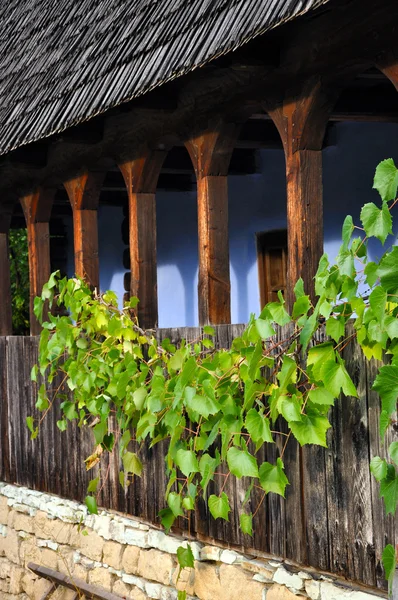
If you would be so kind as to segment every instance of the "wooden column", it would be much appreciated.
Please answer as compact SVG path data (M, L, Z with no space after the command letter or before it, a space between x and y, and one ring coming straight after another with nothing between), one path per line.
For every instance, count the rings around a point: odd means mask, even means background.
M158 323L156 226L156 190L159 174L167 152L162 150L155 150L147 153L143 157L118 164L127 187L129 206L129 236L131 277L130 288L130 295L138 297L139 301L137 309L138 320L142 328L156 328Z
M41 294L43 286L48 280L51 273L49 223L55 190L49 190L39 189L33 194L21 198L21 203L24 213L27 226L28 244L29 273L30 289L30 331L31 335L37 335L41 332L41 327L34 314L34 299Z
M302 277L305 289L314 299L314 289L313 278L316 272L319 260L323 252L323 208L322 167L322 145L328 119L339 91L326 93L319 80L311 81L297 93L288 93L281 102L266 107L280 133L284 148L286 164L287 203L288 256L287 267L287 302L290 307L294 300L293 288L297 280Z
M68 194L73 210L74 242L75 268L76 275L86 280L93 289L99 290L99 268L98 245L98 230L97 213L99 202L99 198L104 177L104 173L90 172L84 172L83 174L73 179L64 182L64 186Z
M12 322L11 299L11 291L10 268L8 234L11 217L11 213L5 211L0 213L0 277L1 303L2 303L0 311L0 336L12 335Z
M198 225L199 260L199 280L198 285L199 319L200 325L210 324L227 324L231 322L230 293L229 241L228 226L228 195L227 176L230 161L239 131L239 127L234 124L224 124L214 129L201 134L186 141L186 146L191 157L197 179Z

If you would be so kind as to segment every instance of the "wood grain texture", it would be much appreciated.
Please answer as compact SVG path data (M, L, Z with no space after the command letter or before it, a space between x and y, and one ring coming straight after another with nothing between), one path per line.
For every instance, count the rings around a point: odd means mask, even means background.
M0 287L2 295L2 306L0 312L0 335L4 336L12 334L12 319L11 296L10 266L9 253L8 234L5 232L0 232Z
M228 215L228 193L227 174L232 154L240 128L238 124L224 123L218 123L214 129L197 136L193 136L185 142L193 164L197 179L199 270L198 292L199 318L200 325L210 324L226 324L231 323L230 293L229 248Z
M396 433L390 431L384 443L379 440L378 426L380 398L370 389L376 374L377 363L367 363L356 344L352 343L344 350L348 369L359 389L359 398L341 398L331 412L332 429L328 433L328 449L307 445L300 450L292 440L286 448L283 459L291 485L286 489L286 500L274 494L268 494L261 504L254 520L254 538L243 535L239 529L239 515L246 486L245 479L234 481L231 477L225 488L234 512L230 514L230 522L212 519L202 501L188 522L180 519L173 530L196 536L206 542L217 541L253 555L262 551L370 585L385 588L380 556L386 543L395 543L397 524L391 514L387 519L379 493L379 486L369 474L369 462L374 455L384 456ZM80 501L84 500L89 480L101 474L99 505L136 516L159 526L158 510L165 507L166 472L164 458L167 448L164 442L144 449L142 457L145 466L142 478L136 478L126 490L119 485L120 458L117 450L98 467L89 472L85 470L83 460L91 454L95 444L91 430L82 431L72 422L66 432L60 432L56 424L60 416L59 403L55 403L42 425L39 438L30 441L26 423L26 416L39 417L35 406L38 383L32 383L28 375L37 357L38 338L0 337L0 429L2 437L0 470L3 481L15 483ZM173 343L200 339L203 333L201 328L160 329L155 333L159 341L168 337ZM243 326L216 326L215 347L228 347L234 338L242 332ZM285 436L276 436L276 443L265 446L257 456L260 465L265 459L273 463L281 453L285 442ZM49 387L50 393L59 387L72 400L73 396L59 375ZM262 490L254 490L249 505L244 509L255 512L262 497ZM286 339L286 329L277 329L277 340ZM209 486L209 493L213 493L223 479L220 475L218 482ZM325 333L320 331L319 342L325 338Z
M129 207L129 237L131 278L130 279L130 295L138 297L140 301L137 308L137 314L140 325L145 328L153 328L157 326L158 318L157 277L156 205L156 187L161 168L167 153L163 151L146 152L141 158L119 164L127 188Z
M21 198L21 203L25 217L27 227L30 293L30 329L31 335L36 335L40 333L41 327L34 314L34 301L35 297L40 295L44 285L48 280L51 273L50 250L50 240L49 225L55 190L47 190L39 189L33 194ZM47 307L45 307L43 313L44 320L46 319Z
M87 171L79 176L64 182L64 186L67 192L73 211L74 245L75 267L76 275L85 279L93 289L99 290L99 269L98 246L98 233L97 212L104 173L100 172L89 172Z

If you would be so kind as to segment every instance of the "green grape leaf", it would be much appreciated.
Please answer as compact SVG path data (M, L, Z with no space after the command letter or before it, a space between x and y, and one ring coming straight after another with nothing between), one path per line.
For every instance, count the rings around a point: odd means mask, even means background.
M398 503L398 479L394 465L389 464L387 468L387 475L380 483L380 497L384 498L385 509L387 514L394 514Z
M271 324L269 320L259 318L255 320L255 326L258 333L262 339L267 339L271 337L276 333Z
M85 503L90 514L98 514L98 510L96 501L94 497L92 496L86 496L85 501Z
M267 442L272 443L273 441L272 435L270 429L269 419L260 414L256 409L252 408L247 413L245 422L245 426L252 439L254 443L261 442Z
M370 463L370 470L371 472L374 476L377 481L380 481L386 477L387 473L387 462L383 459L377 456L373 458L372 459Z
M215 519L219 518L223 518L224 520L229 521L228 515L231 509L230 508L228 497L225 492L222 492L220 497L215 495L211 495L208 500L208 505L210 512Z
M336 398L338 397L341 391L347 396L358 397L357 391L341 359L339 362L329 361L326 362L323 367L322 372L324 387Z
M131 473L140 477L142 472L143 467L142 463L138 457L136 453L127 452L123 455L122 459L124 470L129 473Z
M324 365L326 362L335 360L335 354L333 344L329 342L325 343L319 344L309 349L307 357L307 366L311 368L311 372L315 380L322 380L322 373Z
M197 458L194 452L190 450L179 449L176 454L175 460L175 464L179 467L182 473L188 478L191 473L195 473L199 471L199 467L198 463Z
M283 303L273 302L267 305L267 308L273 319L278 325L283 326L289 323L291 319L285 308Z
M255 457L248 452L244 450L240 450L235 447L231 447L227 453L227 460L228 466L232 474L239 478L244 476L253 477L258 477L258 468L257 463Z
M187 598L187 594L186 590L178 590L177 595L177 600L186 600Z
M240 516L240 527L243 533L252 536L253 533L252 528L252 522L253 518L252 514L248 514L242 513Z
M197 413L207 419L211 415L215 414L221 410L220 404L208 396L204 396L196 394L196 389L188 386L185 389L184 396L187 407L191 410Z
M160 516L162 526L164 527L167 534L168 534L176 518L170 508L166 508L159 511L159 518Z
M398 269L398 246L394 246L390 252L386 253L380 262L377 272L377 276L380 278L380 282L382 286L387 293L393 295L398 296L398 279L397 275Z
M310 301L309 296L302 296L298 299L297 299L293 306L292 315L293 319L296 319L301 316L307 314L311 306L311 302Z
M182 501L181 499L181 495L174 492L172 492L168 494L167 501L168 505L172 512L175 518L176 517L181 516L184 514L182 509L181 506Z
M390 457L395 464L398 465L398 442L392 442L389 447L388 452Z
M354 226L352 216L348 215L345 219L343 224L342 231L342 237L343 245L344 249L348 249L348 245L354 230Z
M267 493L272 492L285 497L285 488L289 483L284 471L284 466L282 461L279 457L275 466L265 461L260 467L259 472L260 485Z
M329 336L337 343L344 334L345 332L345 321L344 317L340 316L336 318L330 317L326 322L326 334Z
M335 398L329 391L322 387L318 387L318 388L311 390L308 395L310 400L313 404L322 405L333 406Z
M304 416L303 414L300 422L291 421L289 423L292 433L301 446L309 444L314 444L327 447L326 438L326 432L331 426L327 418L323 416L309 414Z
M300 277L297 281L294 287L294 292L296 300L297 300L303 296L305 295L304 284L303 279Z
M392 234L392 218L387 205L384 201L381 210L373 203L369 203L364 205L361 211L360 217L367 236L370 237L375 237L381 241L384 245L386 239L389 234Z
M369 303L375 317L380 324L384 321L386 305L387 301L387 293L381 286L377 286L371 293L369 299Z
M385 435L385 434L388 427L390 423L390 416L387 412L386 410L382 410L380 414L379 424L380 436L383 440Z
M96 493L99 481L99 477L97 477L89 482L89 484L87 490L90 493Z
M93 431L96 443L97 444L101 444L106 433L107 433L108 429L108 425L106 420L98 423L94 426Z
M373 287L376 282L378 278L378 264L377 264L373 262L370 262L365 266L364 273L366 276L366 283L371 287Z
M382 410L386 412L389 416L395 412L398 395L398 366L390 365L385 365L381 367L373 385L372 389L379 393L382 403Z
M181 569L186 568L194 568L194 556L192 552L191 546L187 543L187 547L181 546L177 548L177 557L178 563Z
M398 171L394 163L393 159L386 159L379 163L376 169L374 178L373 189L376 189L379 193L383 201L389 201L396 198L398 182Z
M388 582L388 587L389 597L391 597L393 580L394 578L397 561L397 558L395 548L390 544L384 548L382 555L382 561L385 573L385 577Z

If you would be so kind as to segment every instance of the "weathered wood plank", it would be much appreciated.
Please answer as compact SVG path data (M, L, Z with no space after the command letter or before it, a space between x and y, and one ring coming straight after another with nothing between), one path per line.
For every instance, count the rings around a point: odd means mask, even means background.
M377 363L367 364L354 342L352 348L345 351L349 371L359 387L360 399L341 399L331 413L332 430L328 433L329 448L304 447L301 453L295 448L284 453L285 468L292 485L288 488L286 501L270 493L262 503L255 518L253 539L241 535L238 525L246 481L234 482L231 477L225 487L234 511L230 523L212 519L204 503L200 503L195 516L188 521L180 519L175 530L198 535L203 539L213 539L250 552L261 551L288 558L364 583L384 588L381 554L386 543L394 543L396 524L393 517L386 518L377 483L369 476L369 460L376 454L384 456L392 437L388 435L383 445L378 435L379 397L370 388L376 373ZM55 404L42 424L40 436L32 442L26 426L26 416L39 416L35 406L37 385L29 381L30 369L37 356L38 338L0 337L0 429L4 441L0 451L2 479L81 501L85 498L88 481L97 476L98 467L87 473L82 462L92 451L95 445L91 430L84 433L73 423L65 433L58 430L56 423L60 416L59 402ZM145 466L143 478L135 480L126 491L119 484L120 459L117 452L101 466L101 483L105 485L98 499L99 504L134 515L159 525L158 510L166 505L164 497L166 481L164 456L167 446L162 443L144 451L143 459ZM159 340L167 337L174 343L199 339L203 334L201 328L182 328L156 331ZM228 347L244 326L216 326L216 347ZM278 435L276 444L266 446L258 456L259 464L264 460L275 461L282 451L286 437ZM254 513L262 496L261 490L255 489L247 509ZM61 374L49 387L53 391L63 383ZM209 486L209 494L223 481L221 475L215 485ZM286 337L286 331L278 331L278 340ZM72 392L65 390L67 397L72 398Z

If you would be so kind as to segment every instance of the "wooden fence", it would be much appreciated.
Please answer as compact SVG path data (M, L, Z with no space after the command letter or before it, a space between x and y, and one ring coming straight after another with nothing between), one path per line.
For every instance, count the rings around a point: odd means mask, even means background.
M298 447L294 440L289 441L284 460L290 483L285 500L273 494L268 495L255 518L253 539L241 534L238 525L238 510L243 494L242 482L228 482L227 490L234 508L230 523L210 518L204 505L199 506L189 526L190 532L204 538L212 538L253 554L259 551L290 559L298 563L334 573L371 586L384 587L383 572L380 561L382 550L386 543L394 543L396 525L393 516L386 517L377 484L370 475L369 462L374 455L386 455L386 449L396 433L390 432L384 444L380 441L378 429L380 399L371 389L377 369L376 362L367 362L356 343L352 343L345 352L348 369L359 390L360 399L342 398L332 410L327 449L312 446ZM4 481L82 501L94 472L85 472L83 461L93 450L92 432L83 432L73 426L63 433L55 426L59 416L58 406L51 410L42 425L39 438L31 442L25 417L35 414L36 389L30 380L30 371L37 358L38 337L0 337L0 478ZM163 443L145 451L143 476L125 491L118 483L119 464L116 456L104 460L101 467L103 477L108 472L109 478L100 495L100 505L130 514L158 524L157 512L164 506L165 478L164 448ZM169 337L174 344L183 338L190 340L200 337L202 330L195 328L159 330L158 339ZM232 339L244 329L238 325L216 327L216 345L228 348ZM275 460L280 448L277 443L264 449L260 460ZM254 492L252 503L253 511L260 499Z

